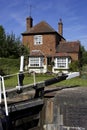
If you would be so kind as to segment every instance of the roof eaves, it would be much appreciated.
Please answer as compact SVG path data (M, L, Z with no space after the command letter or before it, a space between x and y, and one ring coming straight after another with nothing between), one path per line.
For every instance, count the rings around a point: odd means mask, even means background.
M46 34L56 34L58 32L54 31L56 32L32 32L34 33L26 32L20 34L22 35L33 35Z

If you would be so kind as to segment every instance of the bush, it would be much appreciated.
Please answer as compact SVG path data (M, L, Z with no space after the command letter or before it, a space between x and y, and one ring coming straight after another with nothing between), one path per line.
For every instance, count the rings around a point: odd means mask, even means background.
M70 63L69 66L69 70L73 72L77 71L81 71L80 70L79 62L78 61L74 61Z

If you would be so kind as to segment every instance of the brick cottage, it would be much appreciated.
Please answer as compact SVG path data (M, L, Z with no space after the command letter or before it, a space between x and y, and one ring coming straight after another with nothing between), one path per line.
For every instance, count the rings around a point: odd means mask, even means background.
M69 69L69 63L71 63L73 61L79 61L80 57L80 42L78 41L70 41L72 42L66 41L66 40L63 36L63 24L61 18L58 24L58 32L53 29L49 24L44 21L42 21L34 26L33 25L33 20L31 16L27 18L26 19L26 31L22 33L22 38L23 44L27 46L29 49L30 53L29 58L29 62L28 66L29 68L29 72L31 72L33 71L37 73L45 73L49 71L54 72L52 73L57 73L61 70L65 73L67 73Z

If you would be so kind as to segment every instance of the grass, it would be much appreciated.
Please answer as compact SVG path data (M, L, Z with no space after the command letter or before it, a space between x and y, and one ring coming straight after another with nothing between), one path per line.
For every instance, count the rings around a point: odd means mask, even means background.
M79 86L86 87L87 85L87 79L83 79L79 77L75 77L77 78L74 78L62 81L56 84L56 86Z
M4 58L0 58L0 70L4 70L3 71L6 76L6 74L10 74L19 72L20 63L20 59L12 59ZM62 81L52 85L55 86L73 86L77 85L82 86L87 86L87 65L85 65L82 70L82 74L81 72L82 77L79 77L67 80ZM17 75L9 78L5 78L5 84L6 88L12 88L16 86L17 86L18 82L17 79ZM49 79L55 76L48 74L36 74L36 82L40 82L45 80L47 79ZM23 81L24 85L27 84L33 84L34 80L34 79L32 74L25 74L24 83Z
M16 86L17 86L18 82L18 78L16 74L15 76L13 76L9 78L4 78L5 80L5 87L8 88L12 88ZM53 77L52 75L42 74L37 74L35 77L35 81L38 82L45 81L43 80L49 79ZM34 82L34 78L32 74L25 74L24 73L25 77L23 81L23 83L24 85L29 84L33 84Z
M19 71L20 63L20 59L14 59L4 58L0 58L0 70L3 70L3 72L5 75L8 74L15 73ZM0 75L2 75L1 73Z
M20 59L14 59L4 58L0 58L0 75L8 75L12 74L17 73L19 72L20 64ZM14 76L7 78L6 76L5 80L5 84L6 88L12 88L18 85L18 79L17 75L15 76ZM34 81L33 76L29 74L25 74L24 83L25 84L32 84ZM47 75L41 74L43 75L39 74L40 75L37 74L36 78L36 82L39 82L52 77L51 75Z
M74 86L78 85L79 86L86 87L87 85L87 79L86 78L84 79L80 77L75 77L77 78L74 78L62 81L52 85L53 86ZM16 86L17 86L18 82L17 77L17 75L9 78L7 78L5 80L5 84L6 88L12 88ZM36 74L35 80L37 81L35 82L40 82L45 80L48 79L55 77L53 75L43 74ZM32 74L25 74L25 77L23 82L24 86L26 84L33 84L34 82L34 78Z

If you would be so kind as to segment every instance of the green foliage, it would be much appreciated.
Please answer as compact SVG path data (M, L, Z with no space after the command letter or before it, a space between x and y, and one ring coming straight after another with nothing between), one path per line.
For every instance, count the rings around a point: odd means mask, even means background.
M87 51L84 51L83 54L82 61L83 65L87 64Z
M3 27L1 25L0 27L0 57L6 57L4 58L8 57L13 58L18 58L22 55L27 56L29 53L29 51L27 47L23 46L21 41L19 37L17 37L16 39L15 34L11 33L12 34L5 34L5 31Z
M86 79L87 79L87 65L86 63L83 67L82 65L81 74L81 78Z
M5 58L1 58L0 61L0 75L4 75L11 74L15 73L19 71L20 63L20 59L11 59Z
M80 53L79 58L80 56L80 61L72 61L69 65L69 70L72 71L81 71L82 67L86 64L87 64L87 52L84 47L85 46L81 46L80 44Z
M81 64L83 67L86 63L87 65L87 52L84 47L85 46L81 46Z
M26 46L22 45L19 45L19 50L18 48L19 54L19 56L24 55L24 56L26 60L29 55L29 50Z
M70 71L75 72L75 71L79 71L80 68L79 63L78 61L74 61L70 63L69 66Z
M6 44L7 42L7 49L9 56L7 57L16 58L17 58L21 56L22 55L26 56L27 55L29 54L29 50L27 49L28 48L23 45L22 44L20 40L20 38L15 38L15 35L12 33L11 35L7 35Z
M82 72L83 72L87 73L87 64L82 67Z
M0 56L1 58L4 54L5 56L6 51L4 50L6 50L5 46L6 48L6 37L4 28L1 26L0 27Z
M0 25L0 43L2 40L2 43L5 39L6 35L5 36L5 31L3 27L3 26Z

